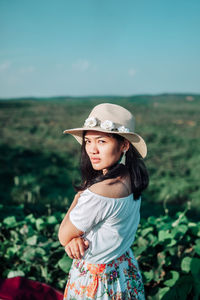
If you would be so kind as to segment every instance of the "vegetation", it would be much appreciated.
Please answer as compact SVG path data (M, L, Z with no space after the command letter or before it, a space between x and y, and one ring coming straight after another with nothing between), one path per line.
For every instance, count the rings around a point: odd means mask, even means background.
M138 230L136 239L133 245L133 251L139 263L143 276L147 298L153 300L161 299L165 300L180 299L198 299L200 292L199 280L200 272L200 222L193 222L189 221L185 214L185 212L176 214L176 218L172 218L168 215L157 217L151 216L146 219L142 219ZM65 253L63 247L59 244L57 235L59 224L64 216L64 213L52 210L50 206L47 206L47 215L36 216L32 213L24 215L24 206L12 207L8 208L1 205L0 210L0 215L2 220L0 237L1 241L0 247L1 265L2 277L25 276L31 279L45 282L58 289L63 290L66 283L67 277L72 261Z
M40 99L30 99L0 100L0 123L1 129L0 138L0 198L2 204L0 208L0 235L1 241L0 252L2 277L9 277L21 275L47 283L63 291L67 279L67 275L71 262L58 242L57 234L58 226L72 200L75 192L72 185L80 181L79 168L80 148L73 138L62 134L63 129L77 127L82 125L92 107L99 103L108 102L119 104L132 111L136 119L136 132L144 138L148 147L148 154L145 160L150 176L150 184L143 196L141 215L141 222L133 248L135 254L138 260L144 277L146 293L149 300L165 299L197 299L200 293L197 280L200 274L200 225L198 221L200 197L199 181L200 167L200 146L198 138L200 134L199 124L200 96L196 95L163 95L153 96L144 95L131 97L107 97Z
M142 219L137 234L136 240L133 246L133 250L139 262L143 274L147 298L148 299L161 299L166 300L181 299L198 299L200 292L199 277L200 279L200 222L192 222L186 217L187 207L184 212L177 212L174 219L166 214L166 215L158 217L151 216L147 219Z

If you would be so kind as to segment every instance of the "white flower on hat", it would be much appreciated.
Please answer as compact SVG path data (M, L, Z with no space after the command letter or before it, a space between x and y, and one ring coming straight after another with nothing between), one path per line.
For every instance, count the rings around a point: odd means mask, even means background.
M130 132L129 128L126 128L125 126L122 126L118 127L118 129L119 132L124 132L125 133Z
M104 122L101 122L100 127L105 130L109 130L110 131L114 129L115 127L113 122L109 120L105 120Z
M91 118L87 118L85 121L84 126L87 127L95 127L96 126L98 122L96 118L94 117L89 117Z

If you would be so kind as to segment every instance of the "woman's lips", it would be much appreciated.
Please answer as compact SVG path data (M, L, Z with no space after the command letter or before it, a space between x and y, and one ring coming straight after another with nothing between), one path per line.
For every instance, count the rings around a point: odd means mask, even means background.
M91 158L91 160L93 163L97 163L101 160L98 158Z

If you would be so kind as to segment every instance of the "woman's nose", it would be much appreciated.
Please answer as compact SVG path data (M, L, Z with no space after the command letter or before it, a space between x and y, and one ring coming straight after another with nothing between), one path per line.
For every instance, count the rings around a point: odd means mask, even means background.
M90 146L90 153L98 153L98 148L96 144L97 143L92 143Z

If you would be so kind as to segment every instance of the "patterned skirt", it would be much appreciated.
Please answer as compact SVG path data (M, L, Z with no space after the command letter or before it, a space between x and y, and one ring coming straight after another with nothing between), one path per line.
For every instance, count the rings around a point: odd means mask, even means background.
M137 262L130 248L127 252L118 258L113 260L109 263L105 264L97 264L89 263L83 260L74 259L70 270L67 284L64 292L64 296L63 300L90 300L94 299L109 300L145 300L144 288L142 278Z

